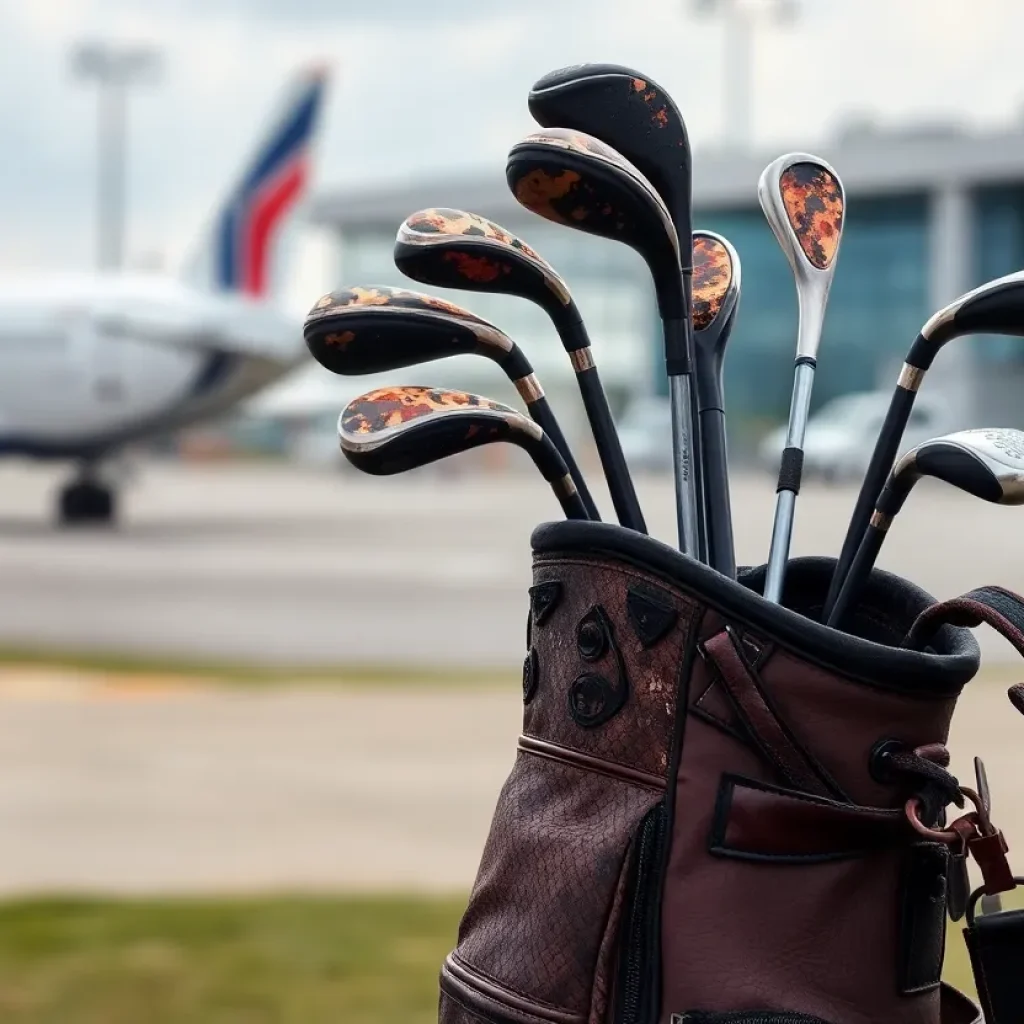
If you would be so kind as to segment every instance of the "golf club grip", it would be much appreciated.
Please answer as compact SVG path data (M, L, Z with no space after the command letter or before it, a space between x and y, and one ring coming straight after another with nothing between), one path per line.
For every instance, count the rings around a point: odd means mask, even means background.
M720 573L734 579L736 575L735 556L728 471L728 463L725 416L721 409L712 408L701 411L701 436L707 521L709 564Z
M861 541L868 527L872 513L894 463L917 393L897 386L882 426L864 478L832 578L823 610L823 616L828 622Z
M842 620L861 591L873 568L886 535L886 531L869 526L863 537L832 609L828 614L826 624L833 628L840 628Z
M587 518L596 521L601 521L599 513L586 485L581 472L572 455L567 442L545 397L542 396L526 404L531 417L543 430L563 459L576 487L587 513Z
M576 374L586 414L589 420L612 500L620 525L645 534L647 530L617 432L596 367L591 366Z

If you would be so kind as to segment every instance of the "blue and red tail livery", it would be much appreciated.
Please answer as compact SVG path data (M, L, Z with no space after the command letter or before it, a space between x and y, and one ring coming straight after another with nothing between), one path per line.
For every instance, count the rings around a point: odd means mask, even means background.
M264 297L269 289L270 269L274 243L289 214L305 192L311 172L311 152L326 89L326 71L318 69L304 76L297 96L258 152L238 187L223 209L214 231L214 282L219 290L240 292L253 297Z

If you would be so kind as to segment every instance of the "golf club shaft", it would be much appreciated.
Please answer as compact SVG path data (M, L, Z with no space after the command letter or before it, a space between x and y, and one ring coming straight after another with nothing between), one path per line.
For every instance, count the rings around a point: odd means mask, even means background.
M902 438L916 397L918 382L914 374L908 374L905 367L893 396L866 472L831 581L823 610L824 620L829 621L839 595L849 573L851 564L868 527L873 511L897 456ZM912 385L905 388L904 383Z
M844 582L831 611L826 620L827 625L834 628L840 628L843 619L856 599L872 570L886 535L887 530L878 528L874 525L869 525L853 558Z
M586 520L591 519L571 476L568 472L564 477L552 481L552 488L562 508L567 519Z
M709 564L720 573L734 579L736 571L728 471L725 414L721 407L703 408L700 414L701 439L701 451L704 462L703 481L706 501L707 531ZM697 380L698 386L702 376L698 373Z
M543 393L535 397L523 395L530 416L543 430L550 439L563 459L574 482L579 495L587 512L587 518L600 522L600 516L573 455L546 398Z
M696 541L695 558L706 564L710 564L706 500L705 494L704 453L697 389L700 385L699 378L688 383L687 415L689 419L689 446L691 453L691 469L696 510ZM684 255L682 277L686 315L683 321L685 330L684 341L691 369L695 372L697 355L693 335L692 309L692 232L688 229L685 235L679 234L680 240L688 238L691 249Z
M796 363L787 437L780 470L776 508L764 590L764 598L777 604L781 602L786 568L789 556L794 520L796 496L799 491L802 468L803 448L815 371L815 363L807 357L800 357Z
M592 431L618 521L622 526L646 534L647 529L598 372L588 347L571 352L574 368L578 367L576 375L583 403Z
M695 460L692 446L691 383L689 375L680 374L669 377L670 400L672 423L673 465L674 471L679 548L683 553L699 559L698 495L692 470Z

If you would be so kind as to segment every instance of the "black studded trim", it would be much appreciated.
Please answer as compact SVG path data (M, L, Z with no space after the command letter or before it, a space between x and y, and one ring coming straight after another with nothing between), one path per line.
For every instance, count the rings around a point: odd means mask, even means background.
M533 621L536 626L543 625L555 610L560 602L564 591L562 581L554 580L535 585L530 588L531 607L533 616Z
M539 661L536 649L532 648L524 660L522 681L523 697L524 705L529 705L536 694L539 678Z
M569 691L569 712L576 724L583 728L594 728L603 724L612 718L624 705L628 696L625 678L621 676L617 684L603 675L595 673L583 673L574 680Z
M627 596L627 610L629 619L634 631L644 647L649 648L666 636L678 621L678 611L666 593L649 585L635 585L630 587Z
M599 660L607 651L611 643L610 628L607 619L600 606L594 606L584 617L577 626L576 636L578 652L585 661L591 662Z

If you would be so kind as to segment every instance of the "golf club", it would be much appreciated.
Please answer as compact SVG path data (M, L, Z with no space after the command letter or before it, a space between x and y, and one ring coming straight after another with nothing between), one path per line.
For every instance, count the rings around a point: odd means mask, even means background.
M673 455L679 547L685 554L707 562L702 540L702 494L691 404L692 341L689 330L690 314L680 271L679 241L666 206L643 175L617 152L589 134L554 128L527 136L510 150L506 170L508 185L520 204L550 221L627 244L643 257L652 275L663 325L673 430Z
M432 296L385 286L343 288L322 297L308 314L304 326L305 343L316 360L333 373L350 376L371 374L416 365L459 354L478 354L490 358L500 366L512 382L531 415L559 451L576 483L577 490L592 520L601 519L537 377L523 351L498 328L457 305Z
M723 574L735 579L736 571L729 482L722 374L725 350L735 319L741 288L741 263L735 250L724 236L708 231L695 231L693 235L693 301L692 316L697 359L695 364L702 456L704 464L703 480L710 565Z
M913 487L923 477L933 477L987 502L1008 505L1024 505L1024 432L1006 428L980 428L961 431L923 442L912 449L899 459L887 479L827 621L828 626L839 628L845 615L857 599L870 574L893 519L901 510Z
M1024 337L1024 272L1017 272L992 281L964 294L932 316L921 329L905 360L886 416L878 436L855 506L831 582L823 612L826 621L830 616L887 475L893 466L918 392L931 365L944 345L957 338L973 334L997 334Z
M685 121L669 93L659 84L635 68L605 63L583 63L552 71L535 82L528 95L528 110L536 122L544 128L558 127L587 134L605 143L639 170L663 200L680 241L680 268L683 275L685 311L691 311L693 257L685 243L692 235L692 154ZM709 374L702 374L700 364L705 353L694 347L692 322L686 317L687 347L696 363L693 402L690 409L692 441L698 484L706 486L707 467L699 408L713 404L713 397L701 395L702 382L710 380ZM701 550L708 553L712 565L716 567L707 535L713 527L701 516L698 520Z
M399 228L394 249L395 266L411 279L432 286L514 295L537 303L548 313L571 360L619 524L645 534L647 530L591 350L588 333L566 283L549 264L521 240L497 224L465 211L444 208L422 210L408 217Z
M799 319L794 381L785 447L781 459L775 515L763 597L775 603L781 602L794 522L796 496L800 488L804 439L824 316L843 230L845 199L844 189L834 169L820 158L804 153L789 153L772 162L763 171L758 184L758 197L765 215L792 268L797 284Z
M486 444L501 442L513 443L526 450L551 486L568 519L589 518L562 457L540 426L509 406L466 392L417 386L379 388L355 399L341 413L338 429L341 449L348 461L366 474L381 476L401 473Z

